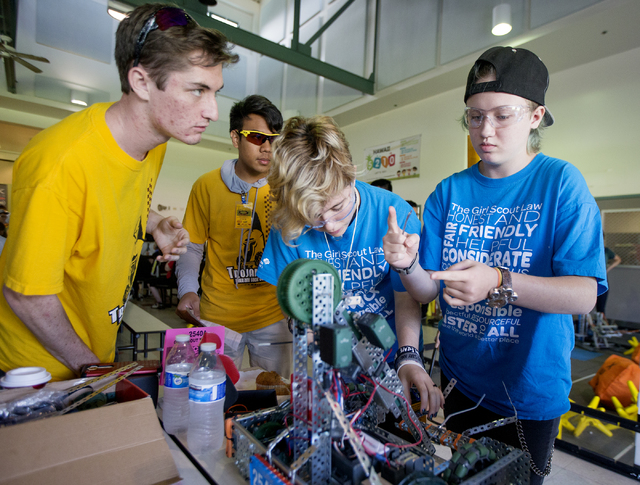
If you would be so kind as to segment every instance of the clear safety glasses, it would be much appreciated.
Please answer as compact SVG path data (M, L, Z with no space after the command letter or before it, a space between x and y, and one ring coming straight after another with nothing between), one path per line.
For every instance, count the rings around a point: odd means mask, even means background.
M487 110L470 107L465 108L464 117L469 128L479 128L486 118L494 128L501 128L509 126L519 122L523 119L525 114L531 108L524 106L517 105L513 106L502 106Z
M318 229L322 228L327 224L341 222L350 216L356 202L356 194L354 185L351 185L351 192L349 197L344 199L341 203L337 204L322 215L322 221L315 221L311 229Z

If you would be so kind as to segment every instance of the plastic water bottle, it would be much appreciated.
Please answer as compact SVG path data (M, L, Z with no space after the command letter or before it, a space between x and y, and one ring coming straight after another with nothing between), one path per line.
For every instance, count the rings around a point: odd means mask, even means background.
M226 374L222 363L215 353L216 343L201 343L199 356L191 371L189 383L189 394L190 414L187 440L189 449L192 453L201 454L213 452L221 447L224 442L224 406L226 387Z
M187 431L189 419L189 374L196 359L195 353L190 343L190 337L186 334L176 335L174 344L167 356L165 363L163 418L165 431L170 434L174 434Z

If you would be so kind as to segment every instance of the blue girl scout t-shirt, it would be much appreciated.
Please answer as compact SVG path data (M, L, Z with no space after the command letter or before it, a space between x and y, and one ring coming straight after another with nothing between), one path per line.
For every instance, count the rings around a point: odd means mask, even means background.
M567 162L538 154L523 170L507 178L491 179L480 174L477 164L442 181L426 202L419 263L427 270L444 270L461 261L471 259L492 266L506 266L511 272L543 277L572 275L594 277L598 280L598 294L606 290L601 220L598 207L579 171ZM488 307L484 301L462 307L450 307L443 299L441 290L440 297L443 319L440 325L441 367L446 376L458 380L456 387L475 402L484 394L483 406L506 417L514 415L514 405L520 418L538 420L554 419L569 409L568 395L571 386L570 355L574 342L572 315L542 313L510 304L498 309Z

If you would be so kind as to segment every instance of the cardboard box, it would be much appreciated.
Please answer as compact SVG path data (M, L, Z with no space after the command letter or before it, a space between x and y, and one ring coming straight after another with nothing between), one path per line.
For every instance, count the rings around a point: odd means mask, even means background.
M124 380L116 385L116 397L118 404L24 423L0 428L0 485L68 484L111 484L115 485L172 484L181 480L160 426L151 398L131 382Z

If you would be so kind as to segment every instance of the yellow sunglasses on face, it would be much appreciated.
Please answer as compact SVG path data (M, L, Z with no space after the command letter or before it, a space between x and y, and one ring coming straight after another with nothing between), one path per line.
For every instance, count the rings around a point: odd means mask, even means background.
M241 130L236 132L244 136L249 142L255 145L260 146L268 140L271 144L273 141L279 134L269 134L253 130Z

